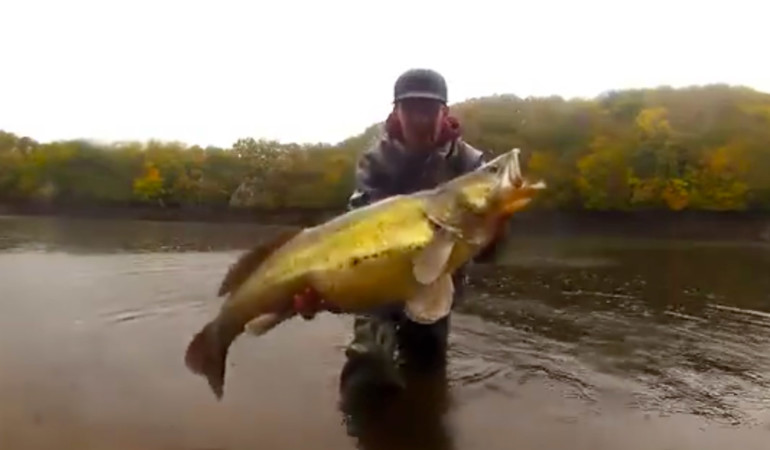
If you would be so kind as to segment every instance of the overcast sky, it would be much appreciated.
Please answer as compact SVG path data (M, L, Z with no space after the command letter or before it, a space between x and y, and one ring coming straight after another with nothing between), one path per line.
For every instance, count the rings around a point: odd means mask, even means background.
M594 96L605 90L666 84L674 86L720 82L747 85L770 93L770 68L768 26L770 11L767 0L693 1L674 0L470 1L463 2L390 0L380 2L325 0L236 1L152 0L2 0L0 7L0 128L43 141L81 137L111 140L160 138L198 144L228 146L240 137L262 137L284 141L338 141L383 118L389 112L393 80L405 69L418 66L436 68L448 78L450 102L491 94Z

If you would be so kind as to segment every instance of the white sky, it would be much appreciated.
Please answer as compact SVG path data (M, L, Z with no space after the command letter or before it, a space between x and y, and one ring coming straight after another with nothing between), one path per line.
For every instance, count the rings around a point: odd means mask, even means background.
M230 146L238 137L262 137L287 141L339 141L384 118L389 110L393 82L400 72L416 65L440 70L449 82L450 102L491 94L593 96L610 89L668 84L674 86L720 82L744 84L770 93L769 31L770 3L766 0L694 1L672 0L603 1L599 0L463 1L452 6L446 1L391 0L379 2L324 0L225 1L159 0L1 0L0 13L0 128L42 141L81 137L112 140L156 138L205 145Z

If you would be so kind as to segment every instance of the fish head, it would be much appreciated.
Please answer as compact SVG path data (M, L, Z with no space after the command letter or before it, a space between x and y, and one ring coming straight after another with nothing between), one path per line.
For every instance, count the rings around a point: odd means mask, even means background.
M519 158L520 150L516 148L498 156L484 164L472 172L456 179L455 191L460 197L461 202L474 213L489 217L507 217L526 207L546 185L543 181L533 182L525 178L522 174Z

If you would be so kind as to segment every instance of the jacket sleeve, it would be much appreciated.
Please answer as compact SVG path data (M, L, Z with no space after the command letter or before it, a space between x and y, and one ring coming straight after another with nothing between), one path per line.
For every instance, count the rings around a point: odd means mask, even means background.
M379 142L361 154L356 164L354 178L354 190L349 198L347 208L350 210L361 207L382 199L390 195L390 186L389 179L386 175L386 167L381 154L381 144Z
M486 161L484 152L481 151L475 148L466 142L462 141L460 143L461 146L459 154L460 162L461 174L467 173L472 171L483 165Z

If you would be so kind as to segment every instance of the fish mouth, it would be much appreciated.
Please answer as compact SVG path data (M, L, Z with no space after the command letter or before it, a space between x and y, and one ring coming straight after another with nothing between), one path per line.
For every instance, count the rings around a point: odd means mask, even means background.
M520 149L514 147L507 156L507 159L500 177L499 190L503 199L502 204L502 213L508 215L516 212L527 206L538 192L546 188L545 181L539 181L535 183L530 183L522 174L519 158L520 153Z

